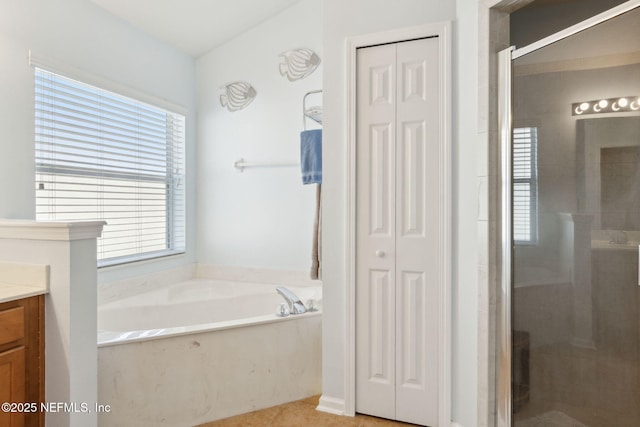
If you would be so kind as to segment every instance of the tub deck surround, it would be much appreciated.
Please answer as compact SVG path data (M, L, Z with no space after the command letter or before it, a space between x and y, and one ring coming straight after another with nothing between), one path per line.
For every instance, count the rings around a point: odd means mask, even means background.
M316 395L321 392L321 316L301 316L295 320L178 336L99 348L98 354L99 372L99 401L111 404L112 412L99 415L99 425L104 427L132 425L139 427L188 427Z
M145 277L137 280L150 291L141 293L139 287L128 297L123 289L118 290L119 298L110 298L98 307L99 343L98 353L99 375L99 401L111 405L111 413L99 414L99 424L106 427L123 425L150 426L191 426L304 398L321 393L321 311L283 317L276 316L276 308L285 301L276 291L277 284L244 282L224 279L194 278L177 283L160 285ZM311 298L321 303L321 287L305 285L287 286L305 302ZM248 272L245 277L253 277L254 272Z
M49 266L23 263L12 263L0 262L0 303L14 300L48 293L49 289Z

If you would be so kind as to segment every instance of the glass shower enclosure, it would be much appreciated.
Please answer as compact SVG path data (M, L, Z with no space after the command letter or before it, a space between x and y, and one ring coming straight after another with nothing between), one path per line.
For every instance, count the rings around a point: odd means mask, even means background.
M503 235L502 308L500 341L499 422L506 427L636 427L640 426L640 290L638 274L640 235L640 6L639 2L628 2L586 22L527 47L502 51L501 77L506 91L501 102Z

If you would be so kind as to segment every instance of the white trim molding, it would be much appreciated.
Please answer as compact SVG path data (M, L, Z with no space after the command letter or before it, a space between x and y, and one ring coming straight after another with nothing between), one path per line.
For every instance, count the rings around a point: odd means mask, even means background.
M357 49L380 44L393 43L423 38L435 37L439 39L440 70L439 101L442 113L440 125L441 137L440 143L441 162L443 174L439 203L442 221L440 225L440 251L446 255L439 272L442 282L439 305L441 309L439 320L439 343L438 426L448 426L451 422L451 322L452 254L452 228L451 221L452 191L451 122L451 22L443 22L351 37L347 39L347 94L348 98L347 113L347 171L345 184L347 189L345 214L346 218L345 242L346 248L346 272L347 284L345 288L346 318L344 334L345 350L344 366L345 394L343 414L353 416L355 412L355 393L356 361L355 340L356 236L356 57Z
M349 415L353 416L355 414L346 414L345 409L345 400L343 399L322 395L319 400L319 404L316 408L316 410L336 415Z

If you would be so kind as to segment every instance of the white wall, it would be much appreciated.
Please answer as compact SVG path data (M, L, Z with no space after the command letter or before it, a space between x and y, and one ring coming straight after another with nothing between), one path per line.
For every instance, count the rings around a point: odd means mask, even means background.
M184 107L189 111L187 118L187 177L189 188L187 195L188 255L129 267L101 270L100 281L114 280L124 276L181 265L195 260L194 237L195 211L193 207L195 191L195 172L193 167L195 156L195 64L192 58L145 35L99 8L89 1L77 0L0 0L0 115L2 122L0 129L0 218L14 218L33 219L35 214L34 176L33 93L33 70L28 64L28 50L37 55L63 64L65 68L77 69Z
M480 424L478 417L478 365L479 353L478 330L478 282L479 265L478 248L478 219L483 219L482 212L486 212L486 201L482 203L479 176L481 170L486 170L486 153L478 146L479 117L488 114L478 110L479 78L479 39L478 0L456 0L457 16L454 26L453 128L454 196L454 281L452 314L453 318L452 361L452 419L465 427L473 427Z
M311 243L315 197L315 185L302 185L299 167L253 168L240 173L232 165L240 158L255 162L274 161L299 162L299 152L303 95L308 91L322 88L322 64L305 79L292 82L279 74L280 53L293 48L307 47L316 52L323 60L321 30L321 9L319 0L304 0L199 58L197 64L198 106L198 193L198 258L200 263L287 270L308 270L311 262ZM219 97L225 84L240 80L249 82L257 92L255 100L243 110L230 112L220 104ZM322 98L314 96L310 101Z
M454 21L453 70L453 128L454 240L454 280L452 316L453 338L452 418L462 426L469 427L477 425L477 233L476 222L478 216L476 166L480 160L476 155L477 128L478 54L478 2L474 0L459 0L455 2L447 0L353 0L349 1L325 0L323 8L324 68L325 105L331 106L325 113L323 156L327 160L324 165L323 236L324 240L323 397L345 399L344 355L345 347L345 292L347 281L345 264L346 178L346 62L345 39L352 36L448 20Z

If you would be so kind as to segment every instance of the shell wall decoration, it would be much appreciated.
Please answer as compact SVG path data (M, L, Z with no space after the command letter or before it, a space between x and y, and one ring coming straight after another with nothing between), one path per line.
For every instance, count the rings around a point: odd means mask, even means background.
M242 81L237 81L225 85L221 87L224 91L220 96L220 102L222 106L227 108L231 112L238 111L248 106L256 97L256 91L249 83Z
M294 49L281 53L280 56L284 57L284 62L280 63L279 66L280 74L287 77L289 81L294 81L302 79L313 73L320 63L321 59L316 53L309 49L305 48L300 48L298 49Z

